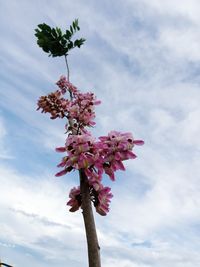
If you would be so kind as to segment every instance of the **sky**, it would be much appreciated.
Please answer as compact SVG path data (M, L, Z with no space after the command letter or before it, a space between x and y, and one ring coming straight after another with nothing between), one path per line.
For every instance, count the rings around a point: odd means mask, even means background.
M38 0L32 1L0 0L0 42L1 46L0 61L0 238L0 260L14 266L44 267L63 266L78 267L87 266L87 252L85 235L81 211L70 213L66 205L70 188L78 185L78 175L72 174L57 178L53 175L58 171L56 167L60 160L61 155L55 152L55 147L61 146L65 143L64 121L49 120L49 116L36 111L38 98L56 89L55 83L66 71L64 59L50 58L37 46L34 31L38 24L45 22L53 27L57 26L66 29L75 18L79 19L80 31L79 36L85 38L87 42L79 49L75 50L69 55L70 79L81 91L93 91L102 102L96 109L96 125L92 132L96 137L107 134L111 130L133 133L134 138L145 140L145 146L135 148L137 159L125 162L126 172L116 172L116 181L112 182L104 176L104 184L112 187L113 196L109 214L105 217L95 214L103 267L189 267L200 266L200 137L200 75L200 2L196 0L154 0L98 1Z

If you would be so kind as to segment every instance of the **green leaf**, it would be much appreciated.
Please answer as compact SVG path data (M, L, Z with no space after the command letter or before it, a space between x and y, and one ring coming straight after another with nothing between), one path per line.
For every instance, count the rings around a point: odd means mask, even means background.
M68 49L72 49L73 47L73 42L71 40L68 45Z
M75 40L74 45L75 46L79 48L81 47L81 46L85 41L86 40L82 38L80 39Z
M68 41L71 37L71 32L68 30L66 30L66 34L65 35L66 39L68 39Z
M84 43L85 39L81 38L82 39L78 39L74 42L71 40L76 31L80 30L80 28L78 25L78 19L75 19L70 26L66 31L64 35L61 29L57 27L56 28L52 28L48 25L44 23L38 25L38 26L35 30L35 35L37 39L37 43L39 47L41 47L43 51L49 54L49 56L55 57L60 56L67 55L69 50L73 49L75 47L80 47Z
M53 27L52 32L53 37L57 38L57 36L58 36L56 31Z
M56 27L56 31L59 37L62 37L62 33L61 29Z
M74 21L77 29L78 27L78 19L74 19L76 20Z
M44 23L37 26L43 31L50 32L51 32L51 27Z

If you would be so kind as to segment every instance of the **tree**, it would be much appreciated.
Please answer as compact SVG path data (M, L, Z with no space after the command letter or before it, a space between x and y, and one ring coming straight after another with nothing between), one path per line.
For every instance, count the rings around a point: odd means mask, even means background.
M83 93L76 88L69 80L69 68L67 58L69 51L76 47L80 48L86 40L82 38L73 41L72 38L76 32L80 30L78 23L78 19L76 19L64 34L60 28L52 28L45 23L39 24L35 34L37 38L37 43L50 57L64 56L67 68L67 77L61 76L57 83L58 89L46 96L41 96L38 101L38 110L40 109L45 113L49 113L52 119L60 118L65 120L65 127L67 136L65 146L56 148L57 152L65 153L65 155L57 166L63 169L55 175L62 176L74 170L79 171L80 185L71 189L69 195L70 199L67 204L70 206L70 211L74 212L81 208L83 216L86 234L88 250L89 267L101 267L100 256L100 248L98 241L91 203L93 203L96 212L103 216L108 213L110 201L113 196L111 192L111 188L107 187L102 184L103 174L107 174L113 182L115 179L115 171L120 170L126 170L122 161L136 158L136 155L132 151L134 145L143 145L143 140L134 140L132 133L123 133L116 131L112 131L106 136L100 136L97 141L87 129L94 126L95 110L95 106L101 103L93 93ZM69 92L69 99L65 96Z

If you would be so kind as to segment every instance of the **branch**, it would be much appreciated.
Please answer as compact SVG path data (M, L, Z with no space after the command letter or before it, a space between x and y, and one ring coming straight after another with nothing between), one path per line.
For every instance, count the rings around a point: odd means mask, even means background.
M69 76L70 74L69 67L67 59L67 54L65 54L65 59L67 70L67 79L69 82ZM73 95L72 97L72 92L70 92L70 99L72 102Z
M69 71L69 67L67 59L67 55L65 55L65 59L67 70L67 78L69 82L69 73L70 75Z

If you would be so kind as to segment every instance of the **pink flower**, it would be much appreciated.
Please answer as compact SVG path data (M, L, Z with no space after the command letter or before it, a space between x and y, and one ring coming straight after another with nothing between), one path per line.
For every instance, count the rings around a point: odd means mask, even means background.
M100 101L97 101L96 98L93 93L78 93L75 95L75 99L71 102L71 107L69 111L69 114L70 118L75 119L77 122L82 128L86 126L90 126L88 127L95 125L95 122L93 121L95 117L94 106L100 104Z
M68 169L65 169L57 173L56 174L55 176L58 177L65 175L68 171L66 170Z
M70 199L67 203L67 205L71 206L70 211L73 212L77 211L81 205L80 189L80 187L74 188L76 187L72 188L69 194Z
M60 91L56 90L58 91L48 94L50 95L45 96L41 96L39 100L38 101L38 106L37 110L42 109L42 113L50 113L51 115L51 119L62 118L64 117L66 112L68 112L69 106L70 106L70 102L61 97L61 95Z
M140 145L138 146L144 145L144 141L142 140L135 140L133 141L134 145Z
M71 135L67 138L66 142L65 147L60 147L56 149L56 151L61 152L66 152L67 154L66 156L62 158L62 160L60 164L58 164L58 167L64 167L63 171L59 172L56 176L59 176L68 173L65 171L66 167L67 169L71 168L71 170L74 169L88 169L92 167L94 168L95 166L99 167L101 159L101 157L99 154L98 150L95 146L95 138L93 137L88 133L80 135Z
M98 193L98 202L96 206L95 205L96 210L100 215L105 216L109 211L109 205L111 200L110 200L113 196L111 192L110 194L111 188L107 187L103 187Z
M98 191L101 187L102 186L101 183L102 177L101 173L97 173L94 168L90 168L92 169L85 169L85 173L88 178L89 181L89 185L94 188L95 191Z
M64 175L69 172L73 169L71 166L68 167L59 172L54 175L57 177L59 177ZM58 164L60 165L62 164ZM61 166L59 166L59 167L60 167Z
M71 83L67 80L67 79L63 74L63 77L62 75L57 83L56 83L61 90L62 94L65 94L67 90L68 91L71 92L74 96L77 92L78 94L78 89Z
M56 152L65 152L66 150L66 148L64 147L58 147L57 149L56 147Z
M134 145L142 145L145 143L141 140L134 140L134 139L131 133L123 133L116 131L109 132L107 136L101 136L98 141L87 131L86 127L91 127L95 125L95 106L101 103L94 94L89 92L85 93L81 93L73 84L69 82L65 76L61 76L57 84L60 89L46 96L41 96L38 102L38 110L40 109L45 113L50 113L51 119L62 118L66 118L69 124L65 124L68 135L64 146L56 148L57 152L65 153L65 155L57 166L63 169L55 175L58 177L64 175L73 170L83 170L88 180L90 196L91 200L94 204L96 210L99 214L104 216L108 213L110 201L113 196L109 187L104 187L102 181L103 173L107 174L113 182L115 179L115 172L118 170L125 170L123 163L124 160L135 159L136 155L133 151ZM71 207L70 211L74 212L80 208L82 203L81 196L80 187L74 188L71 189L69 196L70 200L66 203ZM70 100L64 98L64 94L68 91L70 94Z
M100 141L99 147L101 148L101 152L103 156L104 160L104 162L103 166L105 173L112 179L110 180L115 180L114 172L118 170L125 170L125 168L122 162L123 160L132 159L136 158L136 156L131 150L133 149L134 145L142 145L144 142L140 140L134 140L132 134L130 133L121 133L116 131L112 131L107 135L109 136L103 136L99 137Z
M70 125L67 125L67 132L72 132L72 129L76 131L78 135L80 133L85 133L85 127L91 127L95 125L94 119L95 117L95 105L99 105L102 101L96 100L94 93L80 93L78 89L74 85L69 82L65 76L61 76L59 80L56 84L58 85L59 89L55 92L48 94L50 95L40 97L38 101L38 110L42 108L42 112L49 113L51 114L51 119L62 118L66 118L71 121ZM68 91L70 94L70 100L64 98L63 95Z
M109 187L105 187L101 184L99 182L98 187L99 188L96 188L90 185L90 194L91 200L94 204L96 210L100 215L104 216L108 213L109 209L110 200L113 196ZM69 195L70 199L67 203L67 205L71 206L70 211L73 212L77 211L81 206L82 205L82 201L81 196L80 187L74 188L76 187L72 188Z

